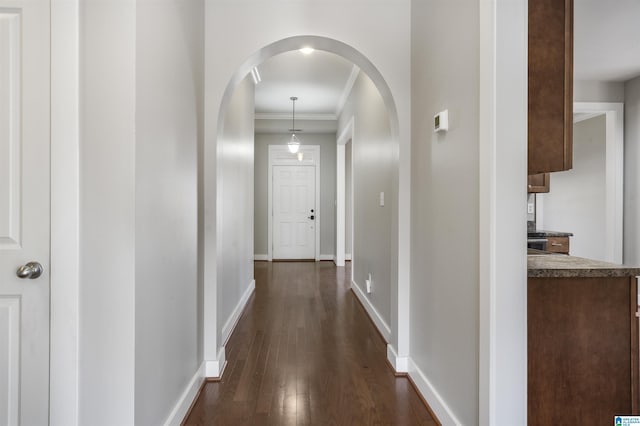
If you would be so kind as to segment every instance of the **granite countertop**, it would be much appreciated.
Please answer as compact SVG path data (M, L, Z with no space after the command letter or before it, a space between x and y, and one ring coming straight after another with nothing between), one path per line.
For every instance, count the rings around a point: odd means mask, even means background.
M528 238L534 238L555 237L568 237L573 236L573 233L542 230L536 230L534 231L528 231Z
M560 278L583 277L617 277L640 276L640 267L631 267L600 261L559 254L531 254L531 251L527 258L528 268L528 277L541 277Z

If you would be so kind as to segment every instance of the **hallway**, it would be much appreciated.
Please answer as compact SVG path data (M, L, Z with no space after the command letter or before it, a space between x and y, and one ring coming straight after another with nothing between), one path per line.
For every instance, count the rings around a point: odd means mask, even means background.
M226 347L228 363L221 382L207 382L184 425L432 425L436 424L413 388L406 378L396 378L386 362L386 346L349 288L350 266L338 268L331 262L255 262L256 289Z

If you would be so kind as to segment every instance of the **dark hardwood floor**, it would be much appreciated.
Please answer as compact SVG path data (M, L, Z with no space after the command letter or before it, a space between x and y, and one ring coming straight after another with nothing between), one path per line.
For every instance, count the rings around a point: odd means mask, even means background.
M207 382L184 425L432 425L436 423L407 379L395 376L386 362L386 346L349 288L350 267L336 268L332 262L255 262L256 289L226 347L228 364L220 382Z

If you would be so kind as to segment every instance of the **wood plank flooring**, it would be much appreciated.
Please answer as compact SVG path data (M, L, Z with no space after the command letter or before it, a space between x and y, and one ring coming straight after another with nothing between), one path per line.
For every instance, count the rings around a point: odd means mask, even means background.
M207 383L183 425L437 425L407 379L395 377L386 361L386 346L349 288L350 267L336 268L332 262L255 262L256 289L226 347L228 364L221 381Z

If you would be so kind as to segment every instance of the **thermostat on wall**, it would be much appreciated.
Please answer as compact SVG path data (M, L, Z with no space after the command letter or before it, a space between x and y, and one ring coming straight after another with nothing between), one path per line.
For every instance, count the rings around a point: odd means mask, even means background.
M440 112L434 116L434 132L447 131L448 129L448 110L445 110Z

